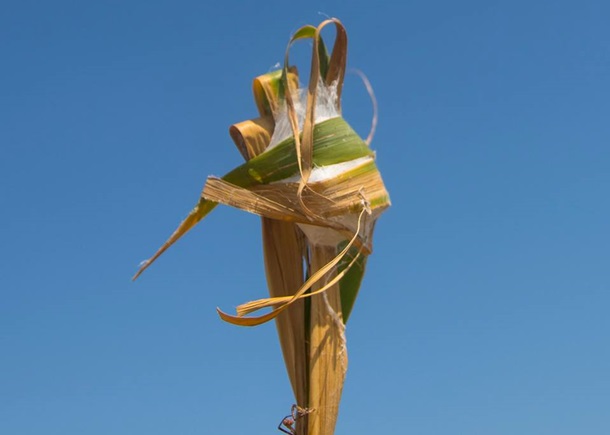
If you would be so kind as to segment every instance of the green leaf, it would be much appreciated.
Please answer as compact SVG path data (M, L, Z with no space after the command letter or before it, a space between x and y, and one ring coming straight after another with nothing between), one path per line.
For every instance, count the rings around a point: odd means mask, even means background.
M285 179L294 175L298 172L298 166L293 136L231 171L222 178L226 181L241 187L247 187L259 184L266 184ZM314 132L314 141L313 162L315 166L324 166L348 161L362 157L370 156L374 154L366 144L353 130L343 118L336 117L315 125Z
M360 287L364 276L366 263L368 257L362 254L355 262L342 279L339 284L340 288L343 322L346 324L353 308ZM338 266L338 273L342 272L359 252L357 248L352 247L348 253L341 261ZM338 246L338 250L342 250L347 242L343 242Z

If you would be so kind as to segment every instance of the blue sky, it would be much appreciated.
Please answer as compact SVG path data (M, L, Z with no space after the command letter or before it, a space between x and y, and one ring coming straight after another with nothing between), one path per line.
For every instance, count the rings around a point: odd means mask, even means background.
M132 434L272 433L293 402L273 324L247 330L222 323L214 312L266 294L258 217L222 206L133 284L130 280L139 262L151 254L192 207L208 174L220 175L242 162L227 133L228 125L255 116L250 80L281 62L289 35L302 25L335 15L345 23L350 39L349 65L365 71L373 85L380 105L378 132L372 144L394 205L377 223L375 252L347 330L350 362L337 434L386 433L496 435L609 433L610 301L610 121L610 5L604 1L510 2L281 2L109 1L3 2L0 17L0 247L0 434ZM364 88L355 76L346 77L344 116L365 136L372 112ZM305 43L294 51L296 60L310 49Z

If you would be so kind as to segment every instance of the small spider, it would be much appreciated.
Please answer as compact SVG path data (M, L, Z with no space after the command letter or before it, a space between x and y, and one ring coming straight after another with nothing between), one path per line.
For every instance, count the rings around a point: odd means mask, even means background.
M294 418L290 415L291 416L287 416L282 420L278 426L278 429L282 432L289 435L297 435L296 433L296 429L294 426L296 422Z
M278 429L282 432L288 435L297 435L296 428L295 424L298 419L312 412L312 409L306 408L302 408L295 404L291 409L291 415L284 417L278 426Z

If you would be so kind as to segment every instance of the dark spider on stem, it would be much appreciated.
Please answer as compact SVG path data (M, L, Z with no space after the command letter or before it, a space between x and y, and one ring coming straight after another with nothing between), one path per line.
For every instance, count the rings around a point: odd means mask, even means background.
M298 419L303 417L313 411L307 408L302 408L295 404L291 409L291 415L284 417L278 426L278 429L282 432L288 435L297 435L296 428L295 424Z
M297 435L296 432L296 428L294 427L295 421L292 417L293 416L287 416L279 423L278 428L280 431L289 435Z

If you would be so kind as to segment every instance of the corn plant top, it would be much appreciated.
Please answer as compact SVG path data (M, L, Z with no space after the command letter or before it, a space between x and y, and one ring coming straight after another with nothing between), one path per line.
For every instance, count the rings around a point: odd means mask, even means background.
M375 161L375 154L369 147L370 138L365 142L341 116L341 96L347 58L347 33L339 20L330 18L316 27L304 26L293 35L287 49L283 68L255 78L252 91L260 116L232 125L228 131L246 162L221 177L208 177L197 204L170 237L150 259L143 263L134 280L170 246L196 225L220 203L262 216L263 245L269 296L239 305L234 316L218 309L219 316L227 322L242 326L255 326L275 318L285 362L296 400L291 418L283 420L280 430L290 434L329 435L333 433L347 365L347 358L344 326L352 311L363 277L367 258L372 252L373 231L378 217L391 203ZM299 88L298 70L290 66L288 53L293 42L304 39L314 40L308 88ZM336 29L335 42L330 56L319 33L327 24L334 24ZM252 315L265 307L269 311L261 315Z
M340 102L347 55L347 35L339 20L327 20L320 27L304 26L293 35L288 48L297 40L311 38L315 41L312 59L312 68L308 89L295 89L298 82L296 68L289 66L287 48L284 68L256 78L253 87L255 99L262 117L231 126L231 135L242 153L248 160L220 178L209 177L198 203L174 233L153 257L143 263L134 280L170 246L198 223L220 203L233 206L269 218L299 223L303 232L319 243L343 244L344 253L332 267L338 266L359 288L359 280L349 270L356 264L363 270L366 255L371 253L374 222L381 212L391 204L374 161L374 153L341 116ZM320 36L321 27L331 22L336 25L337 35L332 55L328 56L326 47ZM272 143L273 131L282 121L290 126L291 134L279 143ZM223 319L239 324L253 324L221 313ZM239 317L254 310L250 304L238 309ZM248 156L248 147L263 149L256 155ZM358 249L349 256L353 259L346 263L344 258L353 246ZM345 303L347 319L354 300ZM284 301L266 301L263 306L279 305ZM319 114L328 111L337 115L325 119ZM300 296L308 297L309 285ZM264 146L256 145L260 140L262 130ZM368 219L358 214L362 210L366 210ZM265 316L266 321L276 316Z

